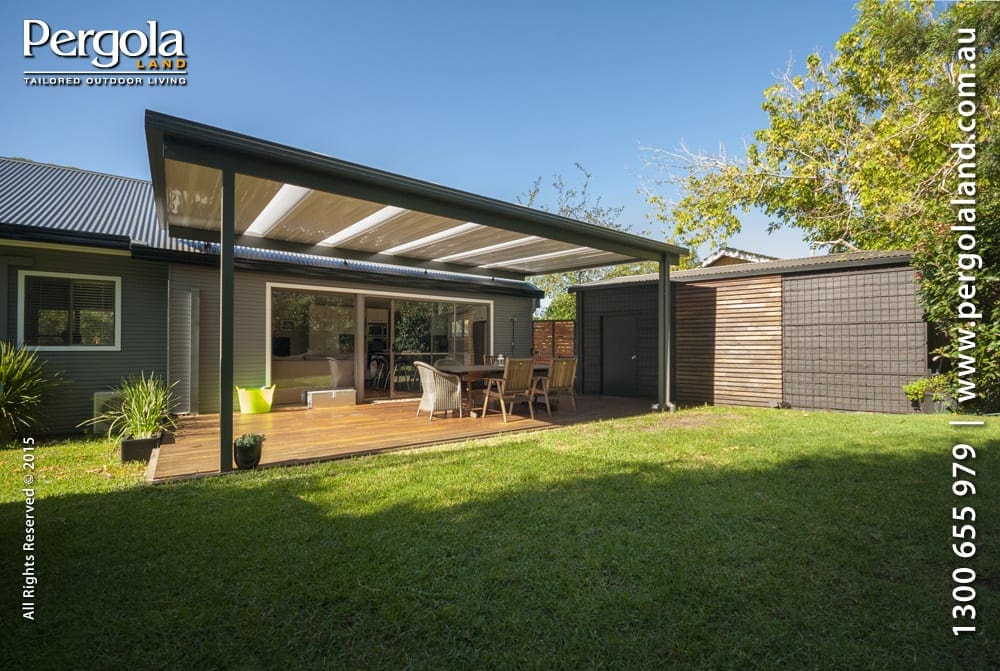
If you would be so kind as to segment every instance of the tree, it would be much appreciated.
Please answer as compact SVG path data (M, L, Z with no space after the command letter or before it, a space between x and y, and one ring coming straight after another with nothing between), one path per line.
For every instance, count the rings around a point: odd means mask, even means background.
M649 161L669 174L665 181L680 185L683 196L676 204L654 195L650 200L657 218L672 225L675 238L682 244L722 243L740 230L740 213L758 207L772 219L771 230L787 226L798 228L814 247L834 251L866 249L911 249L922 278L921 295L928 316L946 332L948 343L936 352L941 362L956 361L958 329L970 326L958 317L958 252L950 226L958 221L951 200L958 196L960 155L953 144L967 142L968 134L957 129L960 86L967 94L975 81L976 155L973 166L978 215L977 250L983 262L975 283L983 318L976 323L977 386L984 407L1000 404L1000 334L998 330L1000 235L996 226L998 207L997 103L1000 85L996 47L1000 37L1000 5L959 3L938 11L931 2L861 0L857 24L838 40L833 57L826 61L814 53L805 60L805 72L788 72L763 94L770 125L756 132L741 158L679 150L650 152ZM960 28L975 28L975 69L959 50L958 37ZM958 383L957 367L944 365L954 387Z
M594 197L590 194L590 183L592 175L579 163L574 163L581 176L581 182L576 186L567 183L561 175L554 175L550 185L554 191L554 206L542 201L542 177L537 178L530 189L518 198L519 204L550 212L573 219L602 226L616 230L626 230L626 226L618 220L625 206L608 207L602 204L600 196ZM552 299L541 318L548 319L575 319L575 298L567 290L570 286L594 281L607 277L656 271L656 263L646 262L534 276L530 280Z

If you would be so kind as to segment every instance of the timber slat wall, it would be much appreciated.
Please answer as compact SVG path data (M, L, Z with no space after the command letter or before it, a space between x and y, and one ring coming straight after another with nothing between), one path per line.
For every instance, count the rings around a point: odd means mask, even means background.
M575 322L571 320L534 320L533 325L534 351L533 358L540 363L550 363L553 357L572 357L575 352Z
M782 400L782 283L780 276L716 280L675 284L676 399L683 404L722 404L767 406L770 400Z

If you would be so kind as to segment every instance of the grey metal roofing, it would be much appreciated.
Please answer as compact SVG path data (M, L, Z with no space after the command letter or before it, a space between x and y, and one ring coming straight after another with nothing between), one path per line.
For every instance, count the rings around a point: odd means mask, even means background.
M909 262L912 255L909 251L895 250L891 251L864 251L752 263L746 263L670 272L670 280L677 282L690 282L704 280L809 272L836 271L864 267L871 267L883 265L901 265ZM624 287L658 282L658 273L609 278L571 287L569 291L577 291L601 288Z
M201 255L218 255L218 244L173 238L158 223L151 181L112 175L75 168L35 162L18 158L0 157L0 224L28 227L98 236L122 236L131 240L133 244L164 252ZM419 278L458 281L483 281L482 277L473 277L456 273L247 247L237 247L237 258L248 260ZM528 282L496 278L491 282L494 286L540 294L539 290Z
M159 230L150 181L116 176L73 168L33 162L20 159L0 157L0 222L4 223L102 235L127 235L134 241L153 246L168 245L168 237Z
M715 261L725 256L742 259L749 262L759 262L780 260L779 257L775 257L738 249L726 246L722 246L704 259L701 263L701 267L707 267Z

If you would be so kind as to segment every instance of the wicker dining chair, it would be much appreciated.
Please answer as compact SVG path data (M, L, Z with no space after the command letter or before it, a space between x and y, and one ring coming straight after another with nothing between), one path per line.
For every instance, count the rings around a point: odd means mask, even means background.
M563 393L569 396L574 413L577 409L574 388L578 357L554 357L550 365L547 376L538 376L533 384L533 394L544 398L546 407L551 417L550 398L557 400L559 395Z
M423 362L418 361L413 363L419 373L422 389L422 394L416 415L419 417L421 411L428 411L428 420L432 421L434 412L443 411L457 411L460 418L462 414L462 403L461 382L459 377L438 370L432 366Z
M508 412L505 401L509 402L512 410L514 405L519 401L527 401L531 418L535 418L532 402L534 380L533 375L534 363L532 358L521 359L507 358L505 361L503 378L486 378L485 397L481 416L485 417L490 400L498 400L504 420L506 424Z

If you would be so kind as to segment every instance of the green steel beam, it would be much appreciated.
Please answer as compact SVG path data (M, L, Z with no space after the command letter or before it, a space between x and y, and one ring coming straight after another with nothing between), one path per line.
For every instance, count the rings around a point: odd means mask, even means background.
M220 472L232 471L233 439L234 351L234 315L235 231L235 173L231 170L224 170L222 177L222 194L220 268L220 357L219 380L220 404L219 414L220 436Z
M674 410L674 405L671 400L672 392L671 385L672 365L672 345L671 330L672 316L671 289L669 275L669 270L671 258L665 253L659 262L658 300L658 405L660 410Z

